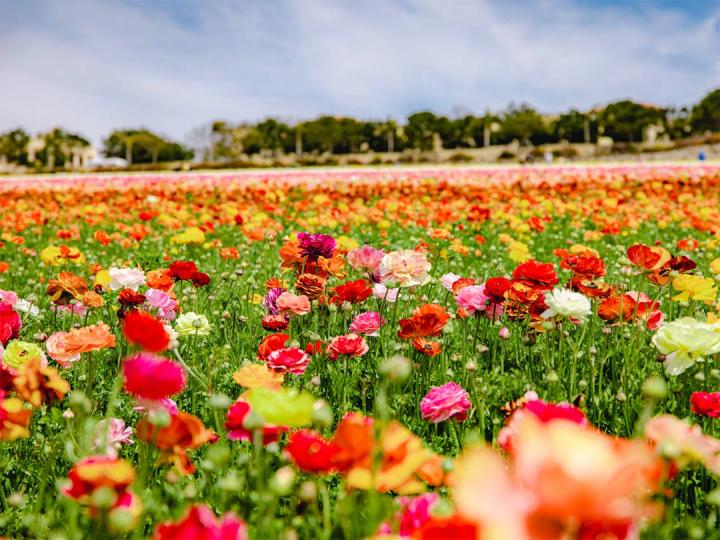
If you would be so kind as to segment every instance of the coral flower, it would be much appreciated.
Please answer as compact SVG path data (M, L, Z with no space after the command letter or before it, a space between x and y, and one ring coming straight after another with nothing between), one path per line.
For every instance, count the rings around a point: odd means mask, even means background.
M335 469L333 461L340 449L333 443L324 439L321 435L310 430L299 430L292 433L285 448L285 452L290 456L297 467L306 472L316 474L325 474L330 472Z
M52 279L48 280L47 290L47 294L50 298L51 302L57 305L65 305L74 299L80 299L84 293L89 291L88 286L84 279L70 272L60 272L56 279Z
M20 331L22 327L22 323L19 314L14 310L12 305L4 302L0 302L0 341L5 347L11 339L16 339L19 335Z
M323 293L327 281L325 278L312 274L306 273L299 276L296 281L295 287L300 293L306 296L311 300L317 300Z
M303 350L292 347L275 350L268 357L266 364L268 367L278 372L295 374L299 375L304 373L310 361L310 356Z
M450 315L446 312L442 306L435 304L426 304L416 309L410 318L399 320L400 329L397 336L403 339L410 339L437 336L439 336L450 318Z
M421 414L424 419L436 423L442 422L452 418L457 421L461 421L467 419L467 412L471 407L469 395L461 386L454 382L450 382L438 387L432 388L423 398L420 405Z
M290 312L296 315L305 315L311 311L311 305L308 297L304 295L297 295L286 291L281 293L276 302L277 308L282 312Z
M63 354L68 356L115 347L116 343L115 337L111 332L107 324L101 322L94 325L72 330L62 338L62 346Z
M345 335L336 337L332 339L328 347L329 358L334 361L340 356L357 357L362 356L368 352L369 348L367 343L363 337L352 333Z
M267 335L258 347L258 357L262 360L267 360L274 351L285 348L289 339L289 335L282 333Z
M157 319L151 315L144 312L133 310L126 314L123 321L123 334L128 341L141 347L141 348L150 352L161 352L167 349L170 343L170 337L165 329L164 323Z
M182 391L187 383L185 372L182 366L170 360L147 353L139 353L123 361L124 390L137 398L155 401L168 397Z
M172 274L169 269L158 269L147 272L146 277L146 284L149 288L166 292L170 291L172 288L174 283Z
M676 466L681 469L693 463L700 463L715 474L720 474L720 441L703 433L700 426L691 424L668 414L663 414L653 418L646 423L645 430L646 437L657 445L659 451L671 459Z
M69 334L65 332L57 332L48 337L48 338L45 342L46 351L49 356L64 368L68 368L72 366L72 364L81 359L80 354L69 354L66 350L66 344L65 337Z
M201 504L196 504L187 511L183 518L176 522L167 522L159 524L155 530L152 540L247 540L248 536L246 524L230 511L218 519L209 507Z

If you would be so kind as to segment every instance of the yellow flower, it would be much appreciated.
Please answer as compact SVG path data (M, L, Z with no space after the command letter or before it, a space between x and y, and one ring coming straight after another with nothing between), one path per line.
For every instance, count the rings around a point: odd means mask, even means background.
M99 271L95 274L94 285L100 285L106 289L112 280L112 279L107 268Z
M720 276L720 257L717 258L711 262L709 266L714 275L719 276Z
M673 278L672 287L680 293L672 298L676 301L687 301L691 299L711 303L716 299L717 290L713 279L700 276L685 274L681 274Z
M659 351L666 356L664 366L667 373L674 376L682 373L704 357L720 352L720 335L717 324L710 324L688 317L685 317L663 324L652 338L652 342Z
M359 243L353 239L345 235L342 235L336 238L336 243L338 248L345 251L350 251L358 247L359 247Z
M521 263L526 261L532 257L527 245L521 242L517 241L511 241L509 247L508 253L511 260L517 263Z
M190 227L184 231L174 236L171 240L172 243L181 244L195 244L199 245L205 243L205 236L204 232L200 229L196 227Z

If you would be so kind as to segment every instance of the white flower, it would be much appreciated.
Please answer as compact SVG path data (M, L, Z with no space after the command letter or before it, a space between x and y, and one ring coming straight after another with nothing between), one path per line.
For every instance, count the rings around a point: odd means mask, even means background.
M378 283L373 286L373 296L382 300L384 300L390 303L394 303L397 299L399 291L398 287L389 289L384 285L380 283Z
M13 306L16 311L22 312L30 315L34 317L38 316L40 312L39 307L35 305L31 302L27 300L23 299L19 299Z
M667 374L674 376L679 375L704 357L720 352L720 340L719 325L705 323L690 317L684 317L674 321L664 323L652 338L652 342L660 353L667 355L664 365Z
M558 316L575 320L582 322L592 313L591 302L585 295L568 289L560 288L545 293L545 303L549 308L540 315L546 319Z
M113 290L118 290L126 288L136 291L139 287L145 283L145 274L142 270L133 268L122 268L112 267L108 270L111 280L109 287Z
M169 341L168 350L174 350L179 346L178 338L178 334L173 327L169 324L164 324L165 331L166 331L169 337Z
M206 316L192 312L187 312L178 316L175 322L175 329L178 337L193 335L204 336L209 334L211 330L211 326Z

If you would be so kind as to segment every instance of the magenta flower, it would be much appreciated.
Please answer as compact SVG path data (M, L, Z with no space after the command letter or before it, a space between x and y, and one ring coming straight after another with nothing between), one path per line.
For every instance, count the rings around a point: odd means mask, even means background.
M264 306L268 309L269 313L276 316L279 312L277 305L277 300L286 290L282 288L270 288L267 292L264 298Z
M471 404L468 393L459 385L453 381L439 387L433 387L422 400L420 404L420 408L422 416L425 420L437 423L453 418L457 421L465 420L467 416L467 411L471 408Z
M159 400L181 392L187 384L187 380L184 369L181 365L168 359L144 352L135 355L125 360L122 367L125 391L137 398L149 400Z
M332 257L335 249L336 243L335 239L331 236L319 233L315 234L304 232L297 235L301 255L307 257L309 261L314 261L321 257L328 258Z
M349 330L351 333L368 335L369 336L378 336L378 332L382 325L384 325L385 321L378 312L366 312L356 315L350 325Z

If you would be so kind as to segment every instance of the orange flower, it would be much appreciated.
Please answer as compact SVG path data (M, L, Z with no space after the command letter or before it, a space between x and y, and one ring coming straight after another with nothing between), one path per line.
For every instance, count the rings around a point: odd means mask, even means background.
M107 324L101 322L94 325L73 330L62 337L62 343L61 348L63 352L63 356L72 356L77 354L115 347L116 343L115 337L111 332Z
M87 291L82 295L81 300L83 304L87 307L94 308L101 307L104 302L102 296L93 291Z
M5 440L12 441L19 438L27 437L29 434L28 428L33 410L25 407L25 405L19 398L9 398L0 401L0 441Z
M42 403L58 400L62 400L65 395L70 389L69 383L61 377L56 369L48 366L43 366L39 360L32 360L20 369L17 376L13 379L13 386L18 396L28 402L35 407L39 407Z
M168 269L163 268L150 271L146 273L146 284L149 288L153 288L167 292L173 287L174 282Z
M84 279L70 272L60 272L56 279L49 279L46 293L52 302L58 305L65 305L74 299L81 299L83 294L89 291L87 284Z
M235 247L225 247L220 249L220 257L224 259L239 259L239 250Z
M209 442L214 442L218 439L214 431L206 428L200 419L188 413L181 411L171 416L170 424L165 427L159 427L153 424L146 418L141 419L136 425L136 435L140 440L155 445L161 452L160 461L174 464L182 474L192 474L196 469L187 454L187 450L196 449Z
M412 317L398 321L401 328L398 332L398 337L405 339L421 338L435 336L439 336L450 317L441 305L433 304L425 304L414 311Z
M284 373L275 372L264 365L256 364L248 364L238 369L233 375L233 380L241 386L248 389L259 388L266 388L275 390L281 388L284 378Z

